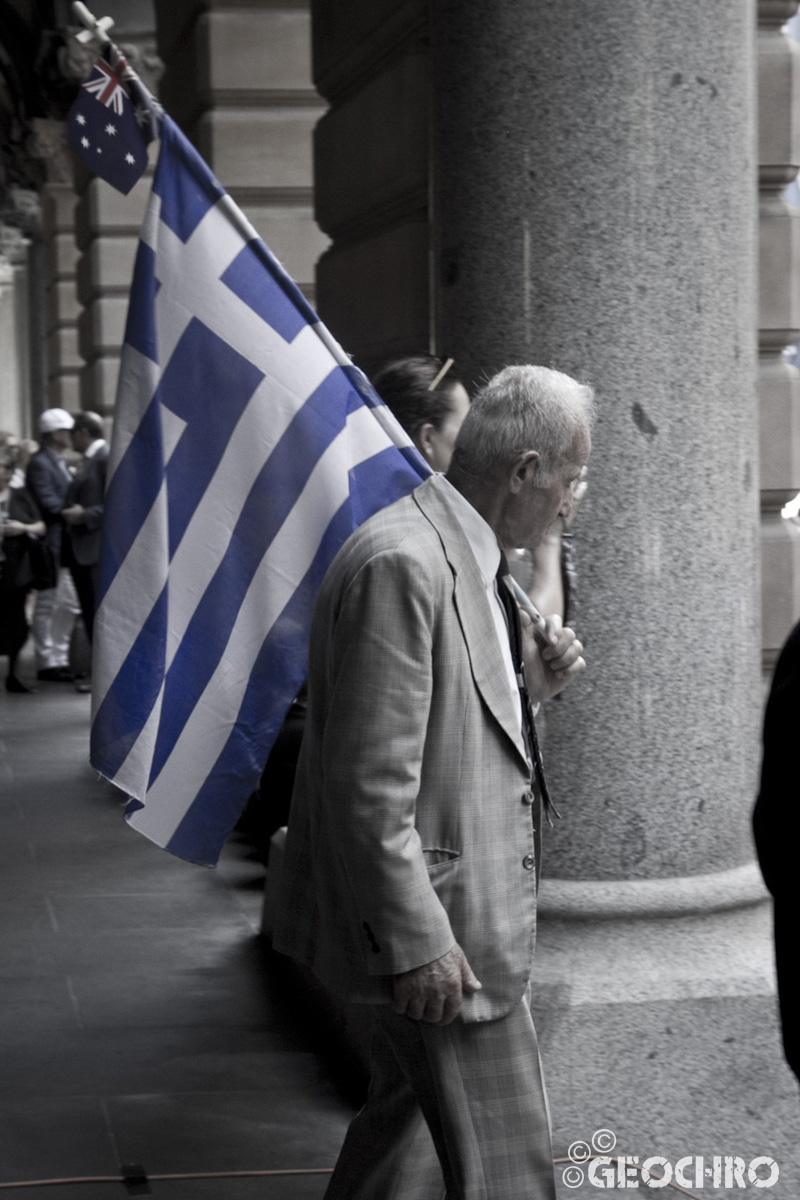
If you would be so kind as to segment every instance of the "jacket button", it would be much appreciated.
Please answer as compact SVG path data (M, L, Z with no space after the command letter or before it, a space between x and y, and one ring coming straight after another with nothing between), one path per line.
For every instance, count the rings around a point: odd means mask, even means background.
M528 805L532 805L534 800L534 794L532 790L528 789L522 795L521 799L523 804Z
M530 871L534 869L535 863L535 859L533 854L527 854L522 861L523 869Z

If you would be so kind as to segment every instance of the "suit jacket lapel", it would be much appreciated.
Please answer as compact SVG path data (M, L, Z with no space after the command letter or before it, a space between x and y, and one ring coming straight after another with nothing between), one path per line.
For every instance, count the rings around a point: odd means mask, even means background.
M462 528L447 502L446 493L435 475L414 492L414 499L423 513L437 531L455 579L454 600L470 660L472 674L477 688L491 713L510 738L523 760L527 762L516 699L509 689L505 667L500 655L496 632L482 575Z

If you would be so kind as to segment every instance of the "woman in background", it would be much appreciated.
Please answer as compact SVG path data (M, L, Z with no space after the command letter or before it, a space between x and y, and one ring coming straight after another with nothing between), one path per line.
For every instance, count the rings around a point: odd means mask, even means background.
M17 465L15 455L9 447L0 448L0 653L8 656L9 663L5 689L11 693L25 693L31 691L16 675L17 658L29 635L25 611L25 600L36 578L36 563L31 553L31 540L44 538L45 526L32 497L24 487L12 487L11 482Z
M400 358L385 365L373 378L373 386L385 404L389 407L434 471L445 472L449 464L457 434L469 408L469 397L465 388L452 369L452 359L449 367L439 358L428 354Z

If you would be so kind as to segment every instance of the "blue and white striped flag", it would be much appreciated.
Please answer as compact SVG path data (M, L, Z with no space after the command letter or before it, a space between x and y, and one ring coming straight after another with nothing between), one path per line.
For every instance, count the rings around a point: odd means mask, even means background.
M99 607L95 627L91 764L133 798L125 813L132 826L161 846L190 861L212 866L258 779L286 710L306 675L308 628L318 586L337 549L365 518L412 489L429 471L404 432L318 319L298 289L176 126L164 116L159 161L136 260L119 382L106 503Z

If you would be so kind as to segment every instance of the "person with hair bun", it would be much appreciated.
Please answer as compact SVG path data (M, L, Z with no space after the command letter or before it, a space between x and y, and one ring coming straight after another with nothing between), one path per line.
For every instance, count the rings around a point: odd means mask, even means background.
M376 391L412 439L417 448L435 472L447 471L457 435L470 406L468 393L452 368L452 360L447 360L448 365L440 358L425 354L393 360L382 367L372 380Z

